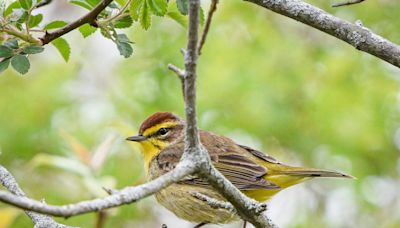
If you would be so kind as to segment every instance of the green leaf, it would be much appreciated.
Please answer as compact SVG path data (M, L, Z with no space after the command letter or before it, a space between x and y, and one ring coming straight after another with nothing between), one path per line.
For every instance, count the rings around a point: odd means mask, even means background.
M56 47L56 48L62 56L66 62L69 60L70 54L70 47L67 41L64 39L60 37L51 42L52 45Z
M200 7L200 11L199 20L200 25L204 25L205 20L205 16L204 11L202 7Z
M128 16L125 16L118 20L114 23L114 27L119 29L126 28L130 27L132 25L133 21L131 17L132 16L126 15Z
M176 4L169 4L168 7L168 11L166 15L170 18L174 20L178 23L182 25L182 26L186 28L188 24L188 20L187 16L181 14L178 9Z
M86 2L88 2L91 6L95 7L101 0L86 0Z
M28 15L27 11L21 10L17 10L19 9L13 11L14 13L18 18L16 21L19 23L23 23L28 19Z
M19 2L22 8L26 10L30 10L32 6L32 0L19 0Z
M41 46L35 45L31 45L33 46L28 46L23 49L23 52L27 54L37 54L43 52L44 48Z
M19 48L18 41L16 38L12 38L14 39L11 39L5 42L4 45L4 46L8 47L12 49L17 49Z
M20 1L16 1L12 3L5 9L4 13L4 17L6 17L13 13L13 10L16 9L21 8L21 6L19 2Z
M150 8L154 15L160 16L164 16L166 14L167 10L167 8L168 4L166 0L147 0L149 8Z
M131 16L134 21L137 21L139 18L139 13L142 6L144 2L144 0L136 0L132 1L132 2L130 6L130 9L129 9Z
M57 21L53 21L45 25L43 29L45 30L49 30L63 27L68 24L67 22L58 20Z
M27 73L30 67L30 63L27 57L23 55L17 55L11 58L11 64L14 69L21 74L23 74Z
M147 30L150 27L151 23L151 16L149 10L149 8L146 1L144 1L143 4L142 8L141 6L140 16L139 21L140 19L140 23L143 29Z
M126 34L117 34L117 39L119 42L132 43L129 39Z
M13 50L10 48L4 45L1 45L0 48L0 57L5 58L7 58L13 56Z
M38 26L41 21L43 20L43 15L41 14L37 14L39 15L31 15L29 18L28 22L28 26L31 28Z
M88 24L85 24L80 27L79 26L79 30L83 37L85 38L89 36L98 30L94 27Z
M3 59L0 63L0 73L1 73L7 69L9 65L10 61L10 60L8 57L7 59Z
M69 2L76 5L80 6L89 10L90 10L94 7L91 4L84 0L70 0Z
M188 13L188 0L176 0L177 7L180 12L184 15L187 15Z
M124 6L127 2L129 0L115 0L120 6ZM135 1L136 0L134 0L134 1Z
M126 58L127 58L132 55L133 51L133 49L130 43L125 42L121 42L117 40L116 42L115 42L120 53L120 54Z

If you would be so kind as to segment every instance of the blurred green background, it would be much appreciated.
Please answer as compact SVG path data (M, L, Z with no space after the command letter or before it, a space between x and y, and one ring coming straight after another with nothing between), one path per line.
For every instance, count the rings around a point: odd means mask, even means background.
M400 126L399 69L369 55L359 52L345 43L313 29L249 3L238 1L221 1L198 66L198 115L200 127L227 136L261 150L287 163L344 171L356 176L358 180L314 180L281 192L271 201L269 214L273 221L282 227L400 227ZM29 196L54 204L65 204L107 195L100 187L119 188L146 182L139 148L135 144L124 141L125 137L135 134L141 122L155 111L171 111L183 116L183 104L179 81L166 67L169 62L182 67L183 61L178 49L186 46L186 30L171 19L153 17L151 30L145 32L137 25L126 32L135 43L133 57L126 59L121 58L114 44L97 33L85 40L76 31L66 36L72 44L72 55L69 63L65 63L53 47L47 47L45 52L32 58L32 68L27 75L21 76L11 69L0 75L0 162L13 173ZM337 16L353 22L360 19L366 27L396 43L400 43L400 2L388 0L368 1L351 7L331 8L330 4L338 1L314 1L312 3ZM164 222L171 227L192 227L193 225L178 219L155 203L151 197L137 203L106 211L106 227L160 227ZM0 204L0 227L29 227L32 223L21 211ZM61 0L44 9L50 18L72 19L85 12ZM98 214L88 214L65 219L56 219L65 224L94 228ZM203 1L206 10L210 1ZM239 223L226 227L240 227Z

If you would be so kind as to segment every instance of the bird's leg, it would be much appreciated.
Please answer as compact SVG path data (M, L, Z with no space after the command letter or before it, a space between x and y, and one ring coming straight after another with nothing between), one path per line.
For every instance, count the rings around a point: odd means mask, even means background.
M243 228L246 228L247 224L247 221L243 220L244 224L243 222Z
M207 224L206 222L203 222L198 224L193 228L199 228Z

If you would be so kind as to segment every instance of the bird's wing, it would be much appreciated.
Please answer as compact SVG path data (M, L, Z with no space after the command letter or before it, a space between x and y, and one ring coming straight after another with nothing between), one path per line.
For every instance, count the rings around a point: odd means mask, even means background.
M280 162L274 158L260 151L254 149L247 146L237 144L237 146L241 147L242 148L253 155L254 156L267 162L275 164L281 164L281 162Z
M202 145L208 145L206 148L209 152L213 165L236 187L241 190L268 189L279 189L279 187L273 183L266 180L262 177L269 171L266 168L254 162L235 150L243 150L243 149L228 142L223 142L217 143L215 148L210 146L204 141ZM150 171L156 169L158 174L163 174L173 169L179 161L183 151L183 143L177 143L177 144L170 146L159 153L152 162ZM206 181L196 176L188 176L181 182L185 184L196 185L204 187L210 187Z

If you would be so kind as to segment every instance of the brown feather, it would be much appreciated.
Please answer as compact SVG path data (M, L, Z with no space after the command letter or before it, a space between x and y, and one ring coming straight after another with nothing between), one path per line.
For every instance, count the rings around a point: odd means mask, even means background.
M225 137L215 135L209 132L200 131L200 138L202 143L208 151L215 167L240 190L269 189L278 189L280 187L264 179L263 176L267 174L268 170L264 167L258 164L247 157L248 152L241 147L238 146L229 139ZM184 144L183 140L177 140L177 142L161 151L150 164L150 171L151 179L155 178L173 169L179 161L184 149ZM210 187L207 182L195 176L193 176L181 182L182 183L206 187Z
M145 130L151 127L164 122L170 121L174 121L183 122L179 117L174 114L170 112L158 112L154 114L146 119L141 125L139 130L139 134L142 135Z

